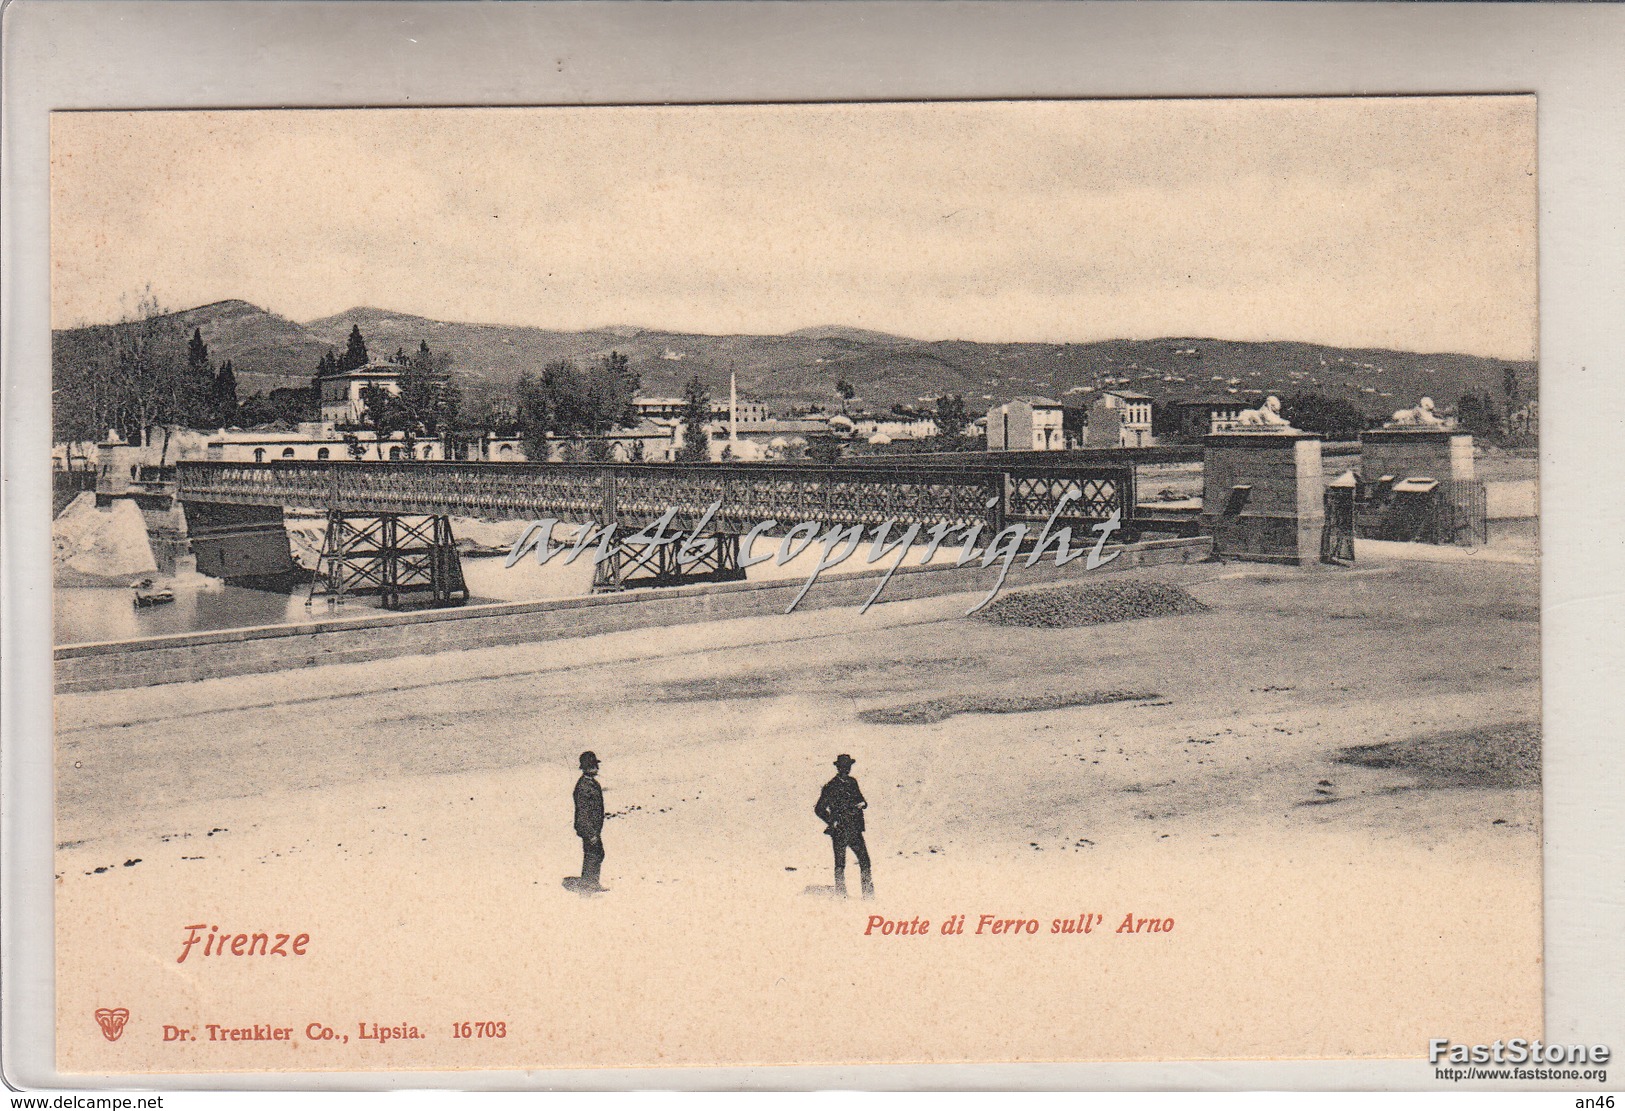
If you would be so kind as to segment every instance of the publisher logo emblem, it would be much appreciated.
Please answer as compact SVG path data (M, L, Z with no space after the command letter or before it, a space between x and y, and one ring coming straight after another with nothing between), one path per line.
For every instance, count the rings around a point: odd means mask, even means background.
M95 1017L105 1038L110 1042L118 1041L131 1014L127 1008L119 1008L100 1008L95 1013Z

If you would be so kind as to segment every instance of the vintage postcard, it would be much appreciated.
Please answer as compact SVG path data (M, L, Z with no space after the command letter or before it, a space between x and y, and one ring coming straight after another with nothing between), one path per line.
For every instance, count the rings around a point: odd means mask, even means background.
M57 1066L68 1074L872 1063L1418 1057L1443 1036L1465 1046L1543 1030L1535 99L1527 96L382 110L58 112L51 124Z

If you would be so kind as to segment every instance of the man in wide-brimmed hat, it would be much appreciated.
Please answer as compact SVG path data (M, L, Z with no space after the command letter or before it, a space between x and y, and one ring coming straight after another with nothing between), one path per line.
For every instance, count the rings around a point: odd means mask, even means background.
M602 839L605 811L602 789L596 778L600 764L598 757L590 750L581 753L578 760L581 774L574 788L574 830L583 842L583 863L580 877L573 883L567 880L566 885L585 894L606 890L600 884L601 868L605 855Z
M874 895L870 859L864 837L866 802L857 782L849 773L855 759L847 754L841 754L834 760L838 774L825 785L815 806L815 814L826 823L825 833L832 838L834 857L834 884L838 894L846 896L845 873L847 851L849 847L859 863L863 896L870 899Z

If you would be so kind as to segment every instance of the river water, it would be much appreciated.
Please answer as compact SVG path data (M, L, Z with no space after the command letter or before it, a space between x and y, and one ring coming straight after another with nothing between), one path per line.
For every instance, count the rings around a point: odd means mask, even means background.
M298 623L333 618L357 617L384 612L374 596L352 597L334 607L320 594L307 609L308 586L302 583L291 594L233 586L194 575L174 583L160 575L154 578L176 595L173 603L147 608L135 608L132 589L117 587L58 587L53 591L55 645L103 642L209 630ZM463 571L473 602L526 601L589 596L593 572L590 551L570 565L559 555L540 567L530 555L508 568L504 556L462 557ZM750 581L805 579L815 568L822 546L818 544L780 567L772 560L750 567L747 573ZM871 570L865 559L870 547L865 543L851 559L824 573L829 576ZM951 546L937 552L931 563L952 562L960 549ZM904 566L917 566L925 554L923 548L910 548ZM755 550L759 556L772 552L774 540ZM896 554L872 567L889 566Z
M54 643L59 645L128 639L209 630L298 623L337 617L359 617L383 611L375 596L348 597L342 605L330 605L321 594L307 607L308 584L299 584L291 594L228 585L196 575L175 583L156 575L176 595L173 603L146 608L135 608L132 589L117 587L57 587L53 593ZM472 602L537 600L587 595L591 589L592 567L585 558L568 567L556 560L541 568L528 559L505 570L503 557L465 558L461 561Z

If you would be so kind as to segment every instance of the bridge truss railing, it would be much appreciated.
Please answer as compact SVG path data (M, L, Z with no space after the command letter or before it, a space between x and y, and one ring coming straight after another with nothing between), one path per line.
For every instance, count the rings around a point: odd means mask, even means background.
M800 464L656 464L289 461L258 463L188 461L177 466L177 495L182 501L283 506L366 514L425 514L599 522L637 530L675 508L674 528L694 529L713 502L720 506L706 527L713 533L742 533L768 518L779 522L777 532L803 521L871 526L894 520L897 526L1002 527L1008 521L1045 521L1065 497L1068 503L1059 520L1072 525L1096 523L1118 512L1126 525L1135 506L1133 466L967 466L883 468Z

